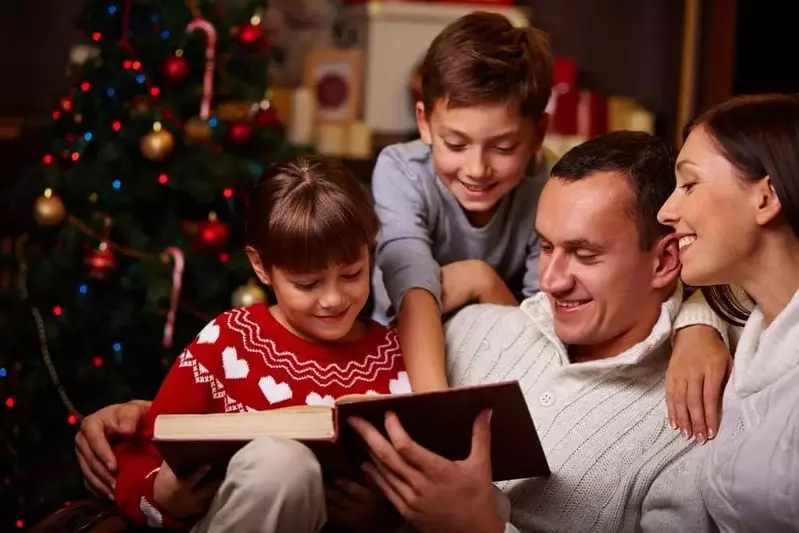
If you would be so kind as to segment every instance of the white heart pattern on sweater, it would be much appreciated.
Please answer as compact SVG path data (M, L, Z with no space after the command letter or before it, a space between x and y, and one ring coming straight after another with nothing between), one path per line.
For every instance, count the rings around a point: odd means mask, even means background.
M259 386L266 399L272 404L279 403L287 400L292 397L292 391L289 385L285 382L277 383L272 376L264 376L259 381Z
M223 350L222 355L223 366L226 379L243 379L247 377L249 373L249 363L244 359L239 359L237 356L237 351L235 347L230 346Z
M389 389L391 394L399 394L408 393L412 392L407 372L404 371L400 371L397 376L397 378L389 381Z
M197 341L198 344L211 344L215 343L218 339L220 334L220 327L213 322L211 322L205 326L198 336Z
M335 399L330 395L325 395L324 397L315 392L311 392L306 398L306 405L322 405L326 406L333 407L335 403Z

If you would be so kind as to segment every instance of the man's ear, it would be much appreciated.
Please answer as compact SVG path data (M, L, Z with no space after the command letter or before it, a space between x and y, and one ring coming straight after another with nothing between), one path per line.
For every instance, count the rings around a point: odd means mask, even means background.
M782 210L780 200L773 185L772 179L768 175L757 182L754 186L753 196L756 210L755 218L757 223L762 226L771 222L781 214Z
M250 246L246 246L245 250L252 267L258 278L264 285L271 285L268 273L264 267L259 254L255 249Z
M679 276L681 268L681 264L679 258L679 252L678 239L676 234L672 232L662 238L655 244L653 268L653 277L652 284L654 288L659 289L668 288L676 281Z
M419 133L423 142L429 146L432 146L432 135L427 113L426 114L423 102L416 102L415 107L416 120Z

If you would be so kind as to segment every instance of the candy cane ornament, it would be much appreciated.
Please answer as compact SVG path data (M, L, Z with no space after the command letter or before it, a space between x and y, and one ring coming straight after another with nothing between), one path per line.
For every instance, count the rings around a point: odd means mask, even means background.
M191 32L198 29L202 31L206 34L206 60L203 89L203 94L199 117L203 120L208 120L210 115L210 111L213 87L213 80L215 68L215 51L217 39L217 34L213 25L205 19L198 18L190 22L186 31Z
M172 346L175 321L178 304L182 285L182 281L185 265L185 260L183 251L179 248L174 246L166 248L165 252L171 256L173 261L172 289L169 308L165 325L162 345L167 348Z

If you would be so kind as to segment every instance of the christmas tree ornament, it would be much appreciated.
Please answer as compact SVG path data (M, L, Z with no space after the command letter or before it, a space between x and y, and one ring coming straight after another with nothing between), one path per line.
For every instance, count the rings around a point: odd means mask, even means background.
M213 131L207 120L205 120L199 117L193 117L187 121L184 127L187 137L194 142L205 142L211 139Z
M229 229L227 225L218 219L217 215L213 212L211 212L207 221L200 222L197 225L199 239L198 246L202 251L214 251L226 247L229 241Z
M254 119L255 122L258 126L270 128L276 127L281 125L280 119L274 107L271 105L265 108L261 107L257 112Z
M47 227L56 226L62 222L66 214L66 209L60 197L49 188L44 191L43 195L39 196L35 201L34 206L34 216L36 221L40 226Z
M162 71L165 81L172 84L177 84L183 82L189 74L190 67L188 61L181 55L176 55L169 58L164 62Z
M244 145L252 139L253 130L251 125L246 122L235 122L230 125L228 133L229 138L232 144L237 145Z
M174 327L176 318L176 314L179 302L182 285L182 281L185 265L185 259L183 251L180 248L174 247L168 247L164 253L170 257L173 263L172 288L170 299L170 306L167 315L162 343L164 347L168 348L172 346Z
M140 142L140 150L146 159L156 162L160 162L167 158L173 151L175 142L172 134L167 130L162 128L160 122L154 122L153 131L143 136Z
M236 32L236 37L240 44L247 48L256 50L261 48L266 43L266 34L260 19L259 17L254 17L250 21L240 26Z
M253 116L254 108L258 108L257 104L247 101L227 101L219 104L216 109L214 115L220 120L225 122L242 121L250 120Z
M247 307L259 303L263 303L267 301L267 294L256 282L252 277L246 284L239 287L232 293L231 302L232 308Z
M187 31L192 32L199 29L206 34L206 62L203 81L203 93L199 117L207 121L209 117L213 88L213 83L217 35L215 27L205 19L198 18L190 22L187 27Z
M85 263L89 268L89 273L91 277L102 280L106 278L109 274L117 268L117 260L115 254L106 241L102 242L85 258Z

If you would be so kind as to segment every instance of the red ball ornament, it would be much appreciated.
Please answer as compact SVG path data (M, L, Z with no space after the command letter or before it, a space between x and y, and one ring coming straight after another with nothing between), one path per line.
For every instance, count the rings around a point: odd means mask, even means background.
M271 106L266 109L259 109L254 118L255 123L259 126L264 127L273 127L280 126L281 124L279 117L273 106Z
M111 272L117 268L117 260L115 254L107 244L103 242L85 258L85 263L89 268L89 275L97 279L105 279Z
M212 213L209 217L209 221L204 221L197 224L198 235L199 239L198 246L201 250L210 251L226 247L229 241L229 229L227 225L221 221Z
M173 56L166 60L163 65L163 75L165 80L169 83L175 84L180 83L185 80L189 72L189 62L183 57Z
M229 136L231 143L238 145L245 144L251 140L253 132L252 126L246 122L233 122L229 128Z
M263 26L260 24L255 25L250 22L247 22L238 28L237 37L240 43L245 46L251 48L258 48L265 44L266 36Z

